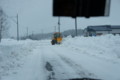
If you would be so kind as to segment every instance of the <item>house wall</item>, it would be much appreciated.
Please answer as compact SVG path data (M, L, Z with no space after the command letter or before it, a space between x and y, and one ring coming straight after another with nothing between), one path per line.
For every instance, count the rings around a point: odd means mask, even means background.
M119 34L120 33L120 29L112 29L111 33Z
M102 31L90 32L85 31L84 36L96 36L108 34L111 32L109 31Z
M120 26L99 26L91 27L93 26L88 26L84 31L84 35L87 36L96 36L108 34L112 34L117 35L115 34L120 34Z
M96 31L96 34L102 33L104 35L105 34L109 34L111 32L109 31Z

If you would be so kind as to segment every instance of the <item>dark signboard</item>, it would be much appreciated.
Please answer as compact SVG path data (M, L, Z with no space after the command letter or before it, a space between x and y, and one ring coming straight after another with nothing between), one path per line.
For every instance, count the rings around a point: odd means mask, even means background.
M74 17L85 17L89 18L90 17L105 16L109 16L110 4L110 0L53 0L53 16L59 16Z

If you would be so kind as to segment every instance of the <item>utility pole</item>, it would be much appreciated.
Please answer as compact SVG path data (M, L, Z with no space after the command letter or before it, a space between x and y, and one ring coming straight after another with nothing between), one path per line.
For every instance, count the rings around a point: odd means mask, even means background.
M34 39L34 31L32 31L32 33L30 37L32 39Z
M40 39L44 39L44 34L43 36L44 33L42 28L41 32L42 38Z
M26 35L28 39L28 26L27 28L27 34Z
M55 33L56 31L56 26L54 26L55 31L54 29Z
M78 35L77 32L77 17L75 17L75 31L76 37Z
M34 31L32 31L32 38L34 34Z
M17 40L19 41L19 23L18 18L18 14L15 16L9 17L9 16L5 14L7 17L8 18L12 20L16 25L17 23L17 34L16 32L17 36ZM16 20L13 19L14 17L15 19Z
M2 35L2 30L3 18L1 18L0 27L0 41L1 43Z
M79 9L78 5L79 6L78 2L79 4L79 0L76 0L75 3L76 4L75 7L75 35L77 36L78 35L77 30L77 14Z
M58 32L60 32L60 17L58 17Z
M19 28L18 17L18 13L17 15L17 39L19 42Z

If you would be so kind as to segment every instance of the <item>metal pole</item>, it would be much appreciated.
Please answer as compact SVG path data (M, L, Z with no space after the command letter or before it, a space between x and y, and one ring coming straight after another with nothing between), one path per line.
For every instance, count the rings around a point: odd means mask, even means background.
M2 34L1 36L2 32L2 23L0 26L0 41L1 43Z
M44 34L43 36L44 32L42 28L41 32L42 38L40 39L44 39Z
M32 35L33 37L34 33L32 30Z
M58 17L58 30L60 33L60 17Z
M78 2L80 0L75 0L75 5L76 3L75 8L75 35L77 36L78 35L77 32L77 14L79 10L78 5L79 5Z
M2 35L2 29L3 19L1 19L0 28L0 41L1 43Z
M28 37L28 26L27 28L27 39Z
M76 37L78 35L77 32L77 17L75 17L75 29Z
M19 42L19 28L18 17L18 13L17 15L17 39Z
M56 33L56 26L54 26L55 30Z

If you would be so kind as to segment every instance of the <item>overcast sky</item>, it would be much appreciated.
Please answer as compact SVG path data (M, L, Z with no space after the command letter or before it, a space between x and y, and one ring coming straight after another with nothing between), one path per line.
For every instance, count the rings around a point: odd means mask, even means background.
M19 16L19 22L20 32L20 36L26 35L27 30L26 30L28 26L29 32L29 34L32 34L32 31L34 34L43 32L46 33L53 32L55 30L54 27L55 25L57 28L58 19L57 17L53 17L52 14L52 0L0 0L0 5L8 16L12 17L17 15L18 12ZM82 18L78 17L78 29L83 29L87 27L89 25L120 25L120 0L111 0L111 4L110 15L109 17L89 18L91 19ZM72 18L66 18L62 17L61 20L61 31L64 31L70 29L74 29L74 19ZM10 26L11 24L10 31L10 35L12 36L16 36L16 25L10 18L9 21ZM14 19L16 19L15 17Z

